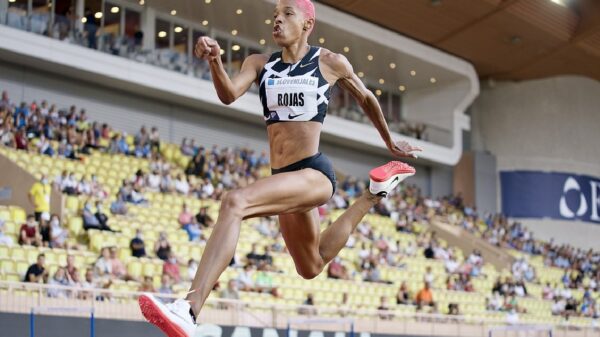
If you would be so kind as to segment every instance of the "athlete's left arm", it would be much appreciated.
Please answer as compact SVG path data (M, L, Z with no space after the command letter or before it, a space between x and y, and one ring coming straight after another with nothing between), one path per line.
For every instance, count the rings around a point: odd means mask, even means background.
M395 155L401 157L412 157L416 158L417 156L414 152L422 150L420 148L411 146L408 142L402 141L395 142L392 138L382 111L380 106L376 97L363 83L354 72L352 66L345 56L331 52L326 52L320 58L323 65L325 65L324 74L327 73L336 80L340 87L349 91L356 100L372 122L380 134L390 152Z

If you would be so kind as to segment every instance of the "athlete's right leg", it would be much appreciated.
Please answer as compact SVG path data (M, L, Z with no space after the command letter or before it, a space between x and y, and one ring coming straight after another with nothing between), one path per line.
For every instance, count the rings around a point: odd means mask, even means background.
M228 192L222 201L217 222L204 250L196 275L192 283L190 292L186 299L190 302L193 310L197 315L213 287L221 274L228 265L234 255L240 231L241 221L252 217L302 211L313 208L326 202L332 194L332 188L327 178L318 171L310 170L303 170L279 174L262 179L244 188Z

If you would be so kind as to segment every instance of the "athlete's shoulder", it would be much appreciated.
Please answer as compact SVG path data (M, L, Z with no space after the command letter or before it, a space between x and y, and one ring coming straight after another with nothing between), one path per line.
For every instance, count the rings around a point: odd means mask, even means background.
M245 60L245 62L250 64L264 66L268 61L270 57L270 55L266 54L250 54Z
M344 77L353 72L351 64L345 56L341 54L333 52L325 48L321 48L320 57L320 63L328 68L339 77Z

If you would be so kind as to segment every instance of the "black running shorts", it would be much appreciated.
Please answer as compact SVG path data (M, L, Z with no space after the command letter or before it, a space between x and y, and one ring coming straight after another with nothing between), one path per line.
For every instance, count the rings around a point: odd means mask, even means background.
M288 172L298 171L307 168L311 168L320 172L324 174L330 181L332 185L333 189L332 197L336 190L336 178L334 170L332 165L329 159L323 154L319 152L319 153L286 166L282 168L276 169L272 169L271 171L273 175L281 173Z

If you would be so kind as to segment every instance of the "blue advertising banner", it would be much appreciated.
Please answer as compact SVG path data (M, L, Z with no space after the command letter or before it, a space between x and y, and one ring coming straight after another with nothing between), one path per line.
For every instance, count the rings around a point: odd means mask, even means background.
M564 173L529 171L505 171L500 173L502 210L505 215L516 218L548 218L564 220L577 220L596 223L600 223L600 179L588 176Z

